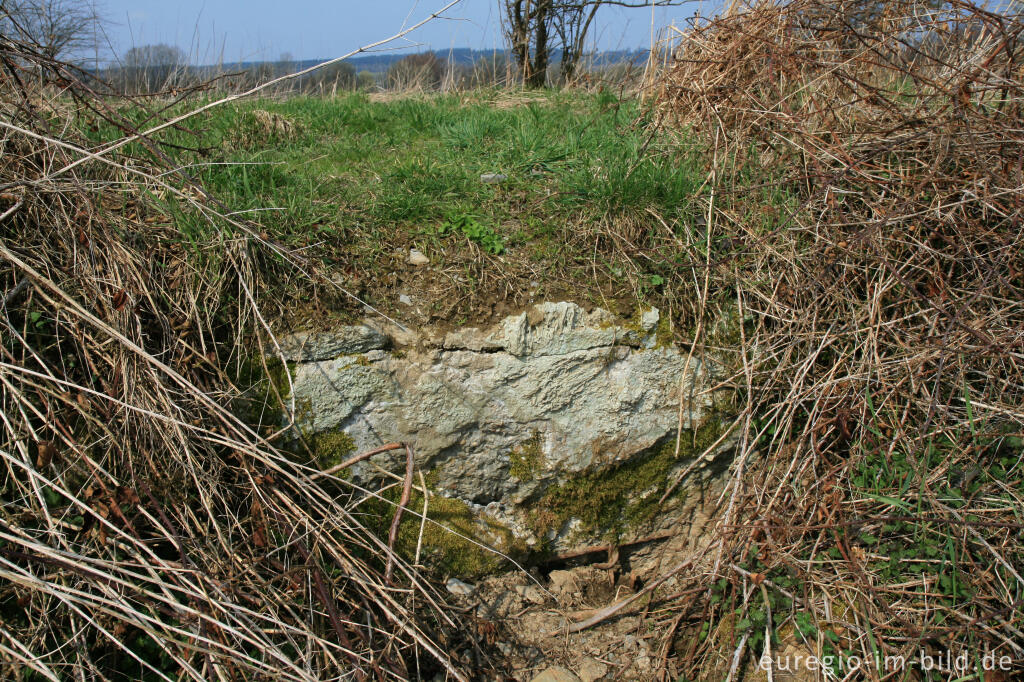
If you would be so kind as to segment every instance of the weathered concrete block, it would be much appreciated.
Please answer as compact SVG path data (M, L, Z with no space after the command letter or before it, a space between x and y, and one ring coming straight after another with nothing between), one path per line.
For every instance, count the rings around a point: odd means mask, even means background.
M687 365L685 353L654 343L656 317L648 313L639 325L622 325L606 310L587 312L573 303L543 303L486 329L462 329L438 339L425 334L396 352L381 352L389 344L386 335L367 326L343 328L325 335L306 335L290 357L298 424L308 433L344 432L358 451L393 440L412 444L420 467L430 473L435 493L464 501L469 507L505 525L529 546L561 550L600 538L627 535L635 524L657 525L662 509L638 509L655 505L669 479L722 433L722 399L707 392L715 372L713 362L694 356ZM674 458L681 400L684 435L679 460ZM367 462L352 471L358 479L372 477L372 466ZM724 453L732 443L727 438L714 453Z

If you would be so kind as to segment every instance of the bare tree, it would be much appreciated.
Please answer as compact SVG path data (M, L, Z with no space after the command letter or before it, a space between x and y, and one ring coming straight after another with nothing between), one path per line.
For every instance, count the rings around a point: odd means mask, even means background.
M512 55L528 87L543 87L546 81L549 53L548 39L552 6L555 0L503 0L505 9L505 33L510 44Z
M187 59L183 50L179 47L161 43L157 44L133 47L126 51L122 58L123 65L128 68L139 68L161 66L178 66L185 63Z
M563 11L555 12L552 21L554 31L561 49L561 77L563 83L570 83L574 76L585 49L585 41L598 10L603 3L598 0L589 4L583 3L570 7L565 7Z
M562 76L567 82L574 76L584 52L587 38L599 8L606 6L633 8L679 5L686 0L502 0L504 10L504 29L513 57L528 87L544 87L552 53L560 51Z
M177 72L187 64L187 56L181 48L161 43L157 44L132 47L124 53L121 59L125 90L144 93L158 92L169 85Z
M0 0L0 36L32 47L51 59L73 59L94 47L100 20L92 5L86 0Z

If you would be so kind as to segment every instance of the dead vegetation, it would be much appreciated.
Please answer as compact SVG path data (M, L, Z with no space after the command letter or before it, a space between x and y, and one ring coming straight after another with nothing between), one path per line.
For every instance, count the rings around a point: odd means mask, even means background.
M708 179L700 197L708 228L690 248L695 345L734 353L735 383L747 400L739 426L744 434L731 488L720 504L721 547L692 577L705 592L659 611L673 672L689 679L736 679L764 654L778 654L794 644L806 653L835 656L837 678L891 679L874 656L905 655L907 663L894 679L934 679L913 664L920 652L970 651L972 673L986 650L1007 656L1018 670L1024 655L1022 621L1021 433L1024 429L1024 173L1024 41L1021 17L968 3L791 1L744 4L717 18L700 21L680 37L671 68L662 78L655 98L662 122L679 130L682 144L696 144L708 160ZM742 320L730 343L708 331L712 311L731 311ZM854 672L839 663L855 656L867 663ZM983 679L1009 679L1009 672L994 670Z
M707 159L707 181L694 198L704 216L680 244L693 285L673 301L691 301L685 333L695 350L731 354L744 406L736 426L743 434L731 485L721 501L717 542L662 576L672 595L655 578L626 601L579 618L575 632L641 611L655 677L751 679L759 656L800 651L845 660L963 650L1024 659L1021 450L1024 271L1021 217L1023 188L1021 18L960 2L939 6L902 0L875 4L790 0L741 8L688 30L656 97L661 119ZM74 132L78 116L103 118L133 138L139 131L84 86L80 75L23 45L0 44L3 166L0 170L0 417L4 423L0 447L0 647L4 675L136 677L322 679L346 674L408 680L442 669L458 680L488 668L487 656L472 645L471 627L351 509L347 483L308 471L275 446L279 405L265 320L264 275L284 269L328 291L315 267L218 206L201 188L167 166L157 143L95 147ZM887 673L867 666L836 677L883 679Z
M341 480L302 467L276 445L283 413L272 361L275 347L265 322L262 282L267 273L284 271L323 287L315 268L227 213L181 170L167 166L161 145L139 131L121 111L142 112L150 129L163 125L162 100L137 100L133 105L92 95L85 75L38 52L33 46L5 40L0 45L0 340L0 677L7 679L408 679L440 672L456 680L488 665L464 634L468 632L437 592L351 509L352 491ZM116 127L125 137L96 146L78 132L99 120Z
M293 139L300 131L297 125L282 115L260 109L255 109L242 117L241 124L236 133L235 143L245 148L257 148L268 143L283 142Z

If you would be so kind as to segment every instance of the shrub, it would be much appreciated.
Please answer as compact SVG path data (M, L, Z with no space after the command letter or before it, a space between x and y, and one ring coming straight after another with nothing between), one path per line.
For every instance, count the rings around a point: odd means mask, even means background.
M445 63L431 52L407 56L395 63L388 69L386 80L389 88L396 90L421 89L426 90L440 87L444 73Z

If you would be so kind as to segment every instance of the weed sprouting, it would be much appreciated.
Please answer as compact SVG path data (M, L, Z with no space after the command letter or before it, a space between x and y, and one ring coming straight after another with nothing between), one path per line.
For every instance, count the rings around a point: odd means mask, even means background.
M492 228L485 224L476 216L468 214L455 214L447 217L439 229L439 234L443 235L458 234L464 235L479 245L486 251L494 255L499 255L505 251L504 240Z

